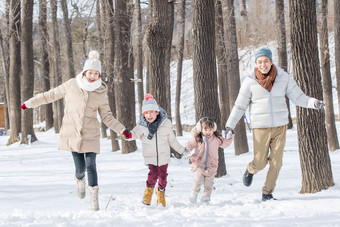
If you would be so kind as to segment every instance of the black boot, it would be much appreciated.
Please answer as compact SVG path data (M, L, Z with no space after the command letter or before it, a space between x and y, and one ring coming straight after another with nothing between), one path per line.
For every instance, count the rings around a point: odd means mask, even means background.
M272 194L262 194L262 201L272 200L276 200L273 196Z
M249 172L246 168L246 170L243 176L243 184L248 187L252 184L253 175L255 175L250 173Z

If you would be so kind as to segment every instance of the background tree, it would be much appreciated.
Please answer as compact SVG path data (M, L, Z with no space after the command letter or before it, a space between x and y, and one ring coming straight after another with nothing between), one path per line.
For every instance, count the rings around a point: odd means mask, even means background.
M65 53L67 60L66 62L67 72L63 79L63 81L67 81L68 79L76 77L75 76L74 64L73 55L72 34L71 33L71 21L68 16L68 12L67 1L65 0L60 0L61 5L63 14L63 23L65 31L66 50Z
M215 0L193 0L193 25L192 29L193 41L193 73L194 89L196 122L200 120L203 117L209 117L215 120L215 121L218 126L218 130L220 131L220 111L218 102L217 85L216 59L215 48ZM220 159L219 155L219 163L217 177L220 177L226 174L225 163L224 159ZM219 149L219 153L223 152L223 149Z
M40 69L41 75L41 92L44 92L50 90L50 76L49 70L50 71L49 61L48 46L49 39L47 29L47 1L45 0L39 0L39 21L40 45L41 47L40 52L41 60L40 58L41 65ZM40 107L40 110L44 112L45 126L46 131L52 128L53 126L53 115L52 104L47 104Z
M336 91L337 89L337 94L340 94L340 1L334 1L334 37L335 55L336 75L337 86ZM338 95L338 104L339 114L340 112L340 95Z
M229 91L229 97L230 109L232 109L237 98L241 83L240 80L238 56L238 50L236 32L235 18L234 9L234 0L222 0L222 5L224 32L226 51L227 72ZM245 128L244 120L242 117L234 129L235 133L234 142L235 154L237 155L245 153L249 151L247 140Z
M143 37L142 24L141 9L140 0L136 0L135 6L137 27L137 57L136 61L137 65L137 79L141 81L141 82L136 83L137 91L137 95L138 109L140 115L142 111L142 103L144 98L143 83Z
M178 17L179 35L178 33L179 38L179 42L177 50L178 55L177 74L176 88L175 103L175 112L176 126L177 136L183 136L181 119L180 112L180 102L181 92L182 78L183 56L184 52L185 24L185 14L186 0L182 0L178 8Z
M316 10L315 1L303 0L289 0L290 14L291 45L292 50L293 74L298 85L307 95L323 101L322 92L322 87L318 54L316 15ZM302 173L302 184L301 193L314 193L322 190L334 185L331 168L330 160L327 145L327 136L325 126L325 115L319 111L297 107L297 120L299 147L299 151Z
M321 67L323 88L324 103L325 101L326 107L325 114L327 135L329 150L332 151L339 149L339 145L336 128L335 122L332 89L332 82L330 68L330 61L328 39L328 28L327 21L328 9L327 11L328 4L328 0L318 0L318 22L319 40L321 63Z
M170 56L167 52L171 49L169 47L169 43L171 43L173 31L173 25L174 5L172 0L159 0L155 1L152 1L152 17L150 23L148 27L147 36L147 44L149 48L150 52L149 65L150 63L149 82L148 80L149 91L154 97L162 108L166 110L168 115L172 115L168 111L170 103L168 103L167 91L165 90L169 88L164 87L164 84L167 84L169 79L169 75L166 71L166 64L170 62L166 60Z
M57 0L50 0L51 16L52 23L51 30L52 35L50 36L52 45L51 49L51 53L52 53L50 56L52 60L53 74L52 87L56 87L60 85L62 82L62 76L60 68L60 46L58 38L59 31L58 33L57 18ZM56 133L59 133L61 125L64 112L63 98L53 103L54 128Z
M22 71L20 83L21 83L21 98L24 102L33 96L34 84L34 72L33 49L32 31L33 17L33 0L27 0L23 2L22 17L22 21L21 25L22 29L21 38L21 61ZM22 131L21 139L21 143L25 144L29 144L29 142L33 142L37 141L33 128L33 109L29 109L22 112L21 117L21 133ZM28 138L30 134L31 138Z
M9 69L9 96L8 101L9 108L10 128L11 128L10 135L7 145L10 145L14 143L19 141L19 133L21 130L21 122L20 124L21 116L21 112L19 109L21 103L20 96L20 82L21 63L20 56L21 50L20 45L21 25L20 27L21 13L21 0L11 0L10 5L10 12L9 35L9 52L10 56Z
M285 70L287 73L288 71L287 55L286 38L285 18L284 9L284 0L277 0L275 1L276 15L276 21L278 30L277 34L278 34L277 38L278 48L278 66ZM288 97L286 97L286 101L288 110L288 118L289 122L288 125L288 129L292 129L293 125L293 124L290 111L290 106Z
M115 4L116 8L115 12L116 14L117 31L116 32L117 36L115 40L116 40L115 59L115 70L116 74L115 79L115 93L117 113L117 119L128 129L132 129L135 125L136 118L135 111L135 98L134 83L130 81L133 76L133 61L129 58L132 53L131 36L130 31L132 19L132 14L133 10L131 1L122 1L116 0ZM137 149L135 141L129 141L122 140L122 154L133 152Z

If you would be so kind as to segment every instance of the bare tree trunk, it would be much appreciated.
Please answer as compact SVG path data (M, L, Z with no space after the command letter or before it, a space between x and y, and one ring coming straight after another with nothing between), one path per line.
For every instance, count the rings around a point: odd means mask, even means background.
M216 0L215 7L216 17L215 15L216 44L216 53L218 69L218 76L219 98L219 103L221 114L221 122L220 126L223 130L224 125L227 120L229 115L230 115L229 92L227 76L228 75L227 70L227 62L226 49L224 41L223 19L222 10L222 5L220 0Z
M49 63L48 44L49 36L48 38L47 25L47 1L45 0L39 0L39 26L40 38L41 48L40 52L41 60L41 74L42 92L44 92L50 90L50 82L53 78L50 77L50 67ZM46 131L52 128L54 123L53 120L53 115L52 104L47 104L40 107L43 111L45 115L45 125Z
M144 98L143 85L143 37L142 26L141 11L140 0L137 0L135 4L136 10L137 30L137 79L141 80L141 82L136 83L137 91L138 104L139 114L141 114L142 110L142 103Z
M327 11L328 4L327 0L318 0L318 21L319 41L321 61L322 79L323 87L324 87L323 91L324 99L326 106L325 116L326 120L327 137L328 141L329 150L332 151L339 149L339 145L336 128L335 122L332 89L332 85L330 67L330 61L328 39L328 28L327 21L328 9Z
M339 111L338 119L340 119L340 74L340 1L334 1L334 39L335 51L335 55L336 75L337 87L338 103L338 113Z
M52 86L56 87L62 83L62 75L60 69L60 47L58 39L58 34L59 34L58 30L57 21L57 0L50 0L50 6L52 14L51 19L52 17L52 34L51 38L52 44L52 48L53 70L53 76L54 78ZM64 112L64 109L63 100L59 100L53 103L54 120L54 124L55 132L59 133L61 125Z
M70 27L71 22L68 17L68 12L67 1L65 0L60 0L63 13L63 21L65 32L66 50L66 54L67 62L66 60L67 68L67 72L65 76L64 77L63 81L67 81L67 80L75 77L74 63L73 56L72 38L71 29L71 25Z
M289 0L290 12L290 21L293 69L293 74L298 85L306 95L322 100L322 87L318 54L316 15L316 10L315 1L303 0ZM318 111L297 107L297 122L300 160L300 164L302 171L302 187L300 193L314 193L322 190L334 185L329 154L327 146L327 137L325 125L325 115Z
M163 109L168 110L168 99L166 89L167 89L164 85L168 79L168 74L165 69L168 62L167 60L169 48L169 43L171 43L173 30L174 1L164 0L158 0L152 2L152 10L153 10L151 22L149 25L147 33L147 43L149 47L150 51L150 55L149 62L150 65L149 84L150 93L154 96L158 103Z
M196 121L203 117L209 117L213 118L218 126L218 131L220 131L220 111L218 102L216 62L215 45L215 0L193 0L193 26L192 30L193 38L193 72L194 88ZM226 174L224 157L219 156L219 162L218 173L215 177L220 177ZM219 154L224 151L219 150Z
M20 119L21 121L21 111L19 111L20 103L20 74L21 68L20 53L21 52L20 45L20 38L21 30L20 26L21 14L20 15L21 5L20 0L11 0L10 5L10 10L9 49L10 58L9 67L9 98L8 96L9 104L10 130L11 130L9 139L7 145L10 145L14 143L19 141L19 133L21 130Z
M247 13L248 15L246 5L246 0L240 0L240 15L246 19L247 17Z
M179 15L178 21L179 31L179 38L180 42L178 48L178 54L177 75L176 90L175 105L175 110L176 126L177 136L183 136L181 120L180 111L180 101L181 93L182 75L183 55L184 48L185 32L185 12L186 0L182 0L180 5L179 7L179 11L178 15Z
M22 21L21 25L22 29L21 38L21 60L22 64L21 87L21 99L25 101L29 99L33 96L34 84L34 72L33 49L33 41L32 37L33 21L33 0L27 0L23 2L23 10ZM23 110L21 116L21 133L22 131L21 142L23 144L27 144L37 141L34 131L33 126L33 109ZM28 138L30 134L31 138Z
M236 30L234 8L234 0L222 0L222 6L224 31L225 39L227 61L227 67L229 92L229 96L230 110L234 106L240 87L240 80L239 67L238 56L237 43ZM234 130L235 134L234 142L235 154L238 155L245 153L249 151L244 120L242 117L237 124Z
M115 4L116 8L116 22L118 26L116 31L117 36L115 40L117 42L115 56L116 67L115 72L117 72L116 76L115 87L115 93L117 113L117 119L128 129L132 129L135 125L135 97L134 84L130 80L133 76L133 70L130 69L133 68L133 63L129 57L132 52L131 37L130 31L132 19L132 3L130 0L129 2L116 0ZM130 142L123 140L122 143L122 153L125 154L133 152L137 149L135 140Z
M276 20L278 31L278 37L277 41L278 45L278 66L285 70L287 72L288 68L287 57L286 36L285 22L284 7L284 0L277 0L275 1L276 7ZM289 100L286 96L286 100L288 111L288 118L289 122L288 125L288 129L292 129L293 128L293 124L291 116Z

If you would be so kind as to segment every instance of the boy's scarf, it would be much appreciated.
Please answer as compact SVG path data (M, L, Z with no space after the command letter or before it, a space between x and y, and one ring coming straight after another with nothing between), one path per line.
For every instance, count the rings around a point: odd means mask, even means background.
M258 80L258 83L263 87L270 92L274 83L277 74L277 70L274 64L271 67L270 72L269 70L268 74L262 74L258 68L256 66L255 71L255 75Z
M158 128L162 121L162 117L161 119L160 115L158 115L155 121L151 123L149 123L148 121L147 126L149 130L149 133L147 138L150 140L152 139L154 135L157 131Z

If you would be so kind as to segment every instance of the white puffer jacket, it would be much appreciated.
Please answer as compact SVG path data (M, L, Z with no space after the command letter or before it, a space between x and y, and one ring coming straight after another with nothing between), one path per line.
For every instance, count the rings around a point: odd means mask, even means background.
M131 130L132 138L128 140L133 140L140 139L142 142L142 152L144 159L144 164L147 165L151 164L157 166L161 166L170 163L170 146L176 151L182 155L185 149L177 140L172 129L171 121L167 117L166 113L161 107L159 117L161 118L161 122L156 132L153 136L151 140L147 138L149 134L149 130L147 126L147 122L143 116L141 115L139 124Z
M282 69L276 66L277 70L277 75L270 93L259 84L255 76L254 70L250 75L245 78L243 82L231 113L226 123L226 127L234 128L248 107L249 105L250 119L252 128L266 128L282 126L288 124L288 108L287 108L285 96L287 96L295 105L306 108L311 108L316 109L314 105L316 99L305 95L295 82L291 76Z

